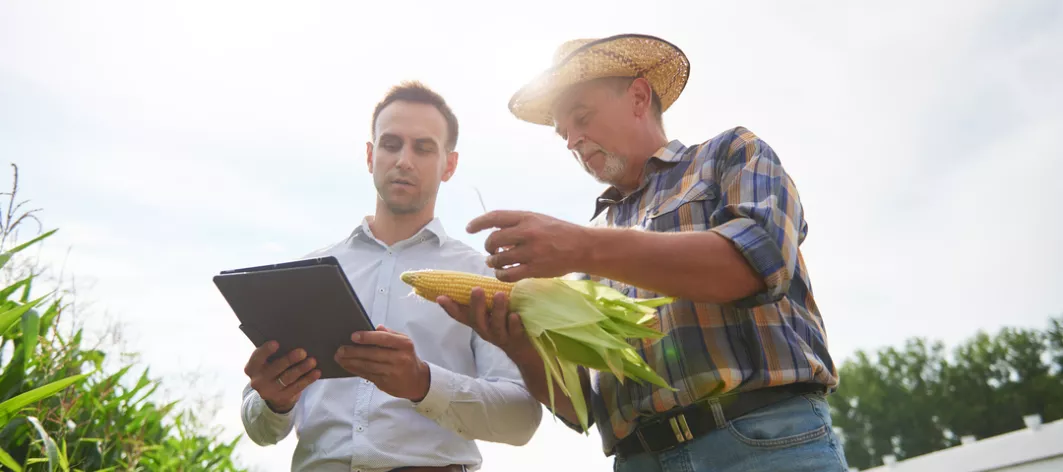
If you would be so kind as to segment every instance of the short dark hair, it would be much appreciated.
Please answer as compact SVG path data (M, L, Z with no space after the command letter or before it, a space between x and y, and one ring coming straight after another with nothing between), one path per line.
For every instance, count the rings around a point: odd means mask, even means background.
M456 147L458 135L458 120L442 96L418 81L405 81L391 88L382 101L377 104L372 116L371 129L371 135L375 141L376 135L376 125L378 116L385 107L396 101L404 101L432 105L442 114L446 122L448 135L445 145L447 152L452 152Z

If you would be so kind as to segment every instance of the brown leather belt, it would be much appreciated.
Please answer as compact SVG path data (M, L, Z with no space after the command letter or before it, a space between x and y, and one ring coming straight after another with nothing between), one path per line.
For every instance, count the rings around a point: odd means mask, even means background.
M389 472L465 472L465 467L462 465L455 465L440 466L420 466L402 467L393 469Z
M663 413L642 422L627 436L616 445L615 452L620 458L643 452L655 453L665 451L717 429L717 423L710 405L703 401L684 408ZM722 422L732 420L759 408L798 396L810 393L826 393L826 387L819 384L801 383L755 390L721 398L720 405L723 414ZM676 432L677 427L681 433Z

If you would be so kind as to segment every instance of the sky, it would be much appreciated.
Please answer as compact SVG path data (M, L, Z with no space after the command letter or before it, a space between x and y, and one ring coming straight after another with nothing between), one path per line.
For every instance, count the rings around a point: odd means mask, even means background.
M487 233L465 234L464 225L482 212L476 189L488 209L526 209L585 224L603 187L581 172L551 128L519 122L505 108L511 93L550 62L554 49L565 40L634 32L661 36L682 48L692 61L690 81L678 102L663 115L669 137L694 145L736 125L749 128L771 144L798 185L810 230L802 249L835 358L840 362L859 349L872 350L919 336L954 344L979 331L1009 326L1044 327L1048 317L1063 314L1059 203L1063 198L1063 4L1056 1L826 2L532 2L504 12L496 2L187 2L0 3L0 158L20 167L20 195L39 208L44 227L60 229L35 256L76 279L79 299L93 303L81 316L89 326L121 322L123 340L178 398L220 395L213 423L231 437L242 432L239 411L244 365L252 347L210 279L221 269L294 258L344 237L374 208L375 192L364 161L372 108L390 86L407 79L419 79L445 96L460 120L458 173L442 187L437 212L449 234L481 250ZM611 470L594 432L581 437L546 417L533 440L523 448L481 442L485 470L530 471L556 466L561 455L571 470ZM294 438L266 449L242 440L238 460L263 471L287 470Z

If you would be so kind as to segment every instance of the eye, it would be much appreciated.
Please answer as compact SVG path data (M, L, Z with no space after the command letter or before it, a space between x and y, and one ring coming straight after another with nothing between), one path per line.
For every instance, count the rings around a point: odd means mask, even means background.
M430 141L422 141L418 142L416 150L419 153L425 154L430 153L435 153L437 149L436 145Z
M396 152L402 149L402 140L390 137L387 137L382 139L381 138L380 147L390 152Z

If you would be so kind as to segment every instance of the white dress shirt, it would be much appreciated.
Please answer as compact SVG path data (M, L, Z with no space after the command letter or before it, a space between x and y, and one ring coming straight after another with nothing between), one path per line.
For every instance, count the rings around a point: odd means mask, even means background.
M437 466L462 463L469 470L479 470L482 459L474 439L522 446L530 440L540 423L543 407L526 389L516 366L501 350L477 336L473 330L449 317L439 305L412 294L412 289L398 278L403 271L433 268L493 275L481 255L466 244L447 237L439 220L435 219L413 237L388 247L373 236L366 220L343 241L313 252L309 256L331 255L337 258L373 322L411 337L418 356L430 366L431 383L427 395L419 404L386 394L362 378L318 380L305 389L292 412L275 414L249 385L243 391L242 420L249 438L258 445L272 445L284 439L294 428L298 441L292 460L292 471L381 472L404 466Z

